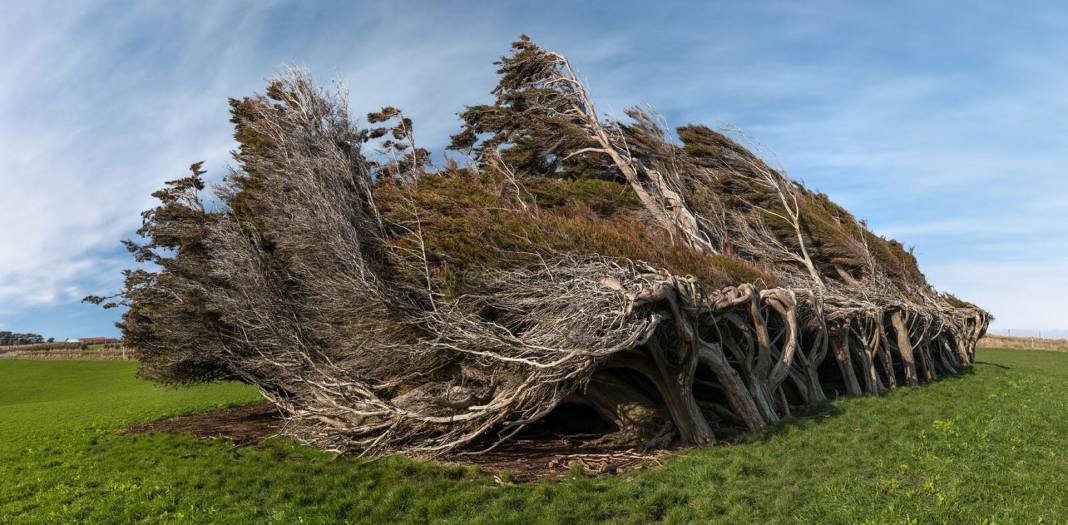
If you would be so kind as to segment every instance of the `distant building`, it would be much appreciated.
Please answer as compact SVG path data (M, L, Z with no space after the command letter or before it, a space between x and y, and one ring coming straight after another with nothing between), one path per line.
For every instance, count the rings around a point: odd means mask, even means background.
M116 343L118 340L113 338L101 337L88 337L84 338L72 338L64 340L67 343L75 343L98 344Z

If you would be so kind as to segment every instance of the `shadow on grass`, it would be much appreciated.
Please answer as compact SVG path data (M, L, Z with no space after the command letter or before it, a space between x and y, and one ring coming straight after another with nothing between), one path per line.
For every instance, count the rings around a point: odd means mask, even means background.
M944 375L930 381L920 383L917 387L923 387L940 383L957 381L969 378L975 375L975 371L974 367L969 367L954 375Z
M975 363L977 365L981 364L985 365L992 366L1003 369L1012 369L1012 367L1011 367L996 363L981 361L976 360Z
M834 404L833 400L828 400L809 406L791 406L791 415L781 418L778 423L768 426L756 433L747 432L725 437L716 443L716 446L729 446L759 443L786 432L790 429L802 429L819 424L820 421L845 414L846 410Z
M718 445L733 445L750 444L762 442L793 429L803 429L818 425L821 421L843 415L847 410L835 404L838 400L857 399L843 396L833 400L828 400L809 406L791 406L791 415L784 417L777 423L769 426L759 432L738 434L716 444ZM877 395L867 394L861 397L886 397L900 391L905 391L915 388L922 388L945 382L954 382L970 378L975 375L975 367L969 367L954 375L943 375L931 381L923 382L914 387L900 385L894 389L887 389ZM1006 369L1012 368L999 364L976 361L975 364L985 364Z

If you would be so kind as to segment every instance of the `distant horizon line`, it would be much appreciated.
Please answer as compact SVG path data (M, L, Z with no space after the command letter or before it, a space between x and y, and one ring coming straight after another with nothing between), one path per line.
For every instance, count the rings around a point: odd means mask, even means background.
M1052 338L1068 338L1068 329L1030 329L1008 328L989 328L988 333L994 335L1014 336L1025 337Z

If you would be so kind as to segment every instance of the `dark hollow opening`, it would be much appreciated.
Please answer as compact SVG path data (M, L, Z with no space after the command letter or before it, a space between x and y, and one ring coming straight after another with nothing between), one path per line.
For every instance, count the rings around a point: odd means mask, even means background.
M817 368L817 373L825 393L829 398L833 399L839 396L846 396L846 385L837 361L832 352L829 351L827 355Z
M528 437L556 435L575 435L606 434L617 431L616 426L601 417L596 410L586 404L570 402L566 402L559 405L544 417L528 426L524 433Z

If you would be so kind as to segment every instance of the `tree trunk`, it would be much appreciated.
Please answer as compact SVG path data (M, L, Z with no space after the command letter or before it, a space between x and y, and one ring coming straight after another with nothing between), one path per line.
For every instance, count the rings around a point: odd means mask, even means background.
M697 357L696 352L687 352L681 365L671 363L653 336L646 345L652 356L660 377L656 382L667 407L678 430L683 444L704 445L713 443L715 439L711 426L703 414L698 403L693 394L693 382ZM688 361L693 358L692 366Z
M897 380L893 363L893 356L890 350L890 343L886 335L887 333L885 323L884 315L881 311L877 317L877 325L876 329L880 340L880 350L879 354L886 379L886 385L891 389L897 388Z
M896 333L898 350L902 358L906 384L913 386L920 384L917 377L916 365L913 353L913 348L908 336L908 331L905 325L900 311L894 311L891 315L891 323Z
M921 376L925 382L930 382L937 378L937 374L934 368L934 364L928 346L925 344L921 344L915 347L915 352L919 359L918 358L919 369Z
M960 362L956 362L956 356L946 341L944 337L940 337L935 341L940 349L938 353L944 370L947 375L955 375L959 373Z
M670 415L658 404L647 396L635 385L613 372L606 370L595 375L587 386L584 392L572 394L568 401L584 404L594 409L602 419L614 425L617 430L607 437L613 444L635 446L643 445L658 438L665 423L670 420Z
M878 378L874 356L875 351L871 346L871 344L863 334L853 332L859 344L857 348L857 356L859 359L864 380L864 391L869 394L879 394L882 386Z
M708 444L714 442L714 435L711 427L701 411L692 391L692 376L684 391L678 381L678 376L665 372L659 362L667 363L661 349L654 339L650 339L650 346L643 351L631 351L617 355L604 366L616 368L628 368L641 373L655 386L680 435L680 440L685 444Z
M968 349L965 340L965 338L960 335L956 335L954 336L957 352L964 366L971 366L974 362Z
M807 388L810 404L817 404L827 400L826 396L819 378L817 367L806 362L802 372Z
M715 343L702 342L699 352L700 361L710 368L718 380L734 411L750 430L757 430L765 426L765 422L757 406L740 375L728 361L720 345Z
M750 380L749 389L751 396L762 415L764 420L769 424L774 424L780 421L778 413L774 410L774 406L772 401L772 397L766 386L758 377L751 375Z
M832 350L837 362L843 379L845 383L846 394L851 397L858 397L863 394L856 376L852 362L848 341L848 328L843 328L834 338Z

